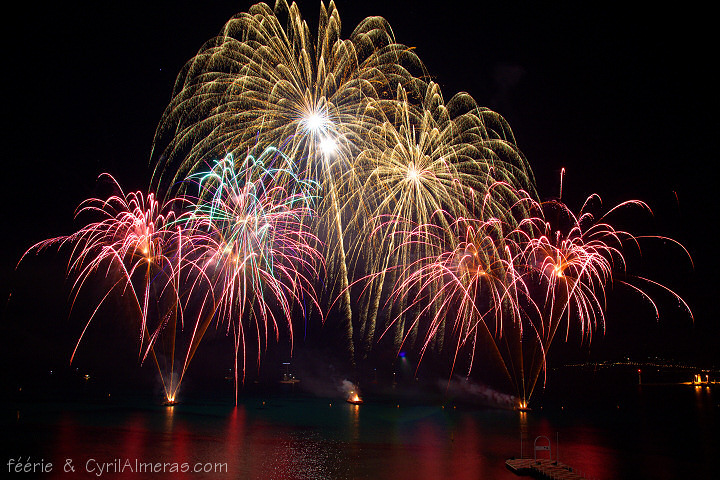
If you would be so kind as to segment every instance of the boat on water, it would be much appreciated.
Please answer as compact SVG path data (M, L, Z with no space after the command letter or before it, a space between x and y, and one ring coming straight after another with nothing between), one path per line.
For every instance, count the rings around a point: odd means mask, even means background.
M286 362L282 364L285 368L279 383L284 384L289 384L294 386L295 384L300 383L300 379L296 378L294 374L290 372L290 362Z
M300 383L300 380L291 376L289 377L283 377L283 379L279 381L279 383L284 384L290 384L294 385L295 384Z

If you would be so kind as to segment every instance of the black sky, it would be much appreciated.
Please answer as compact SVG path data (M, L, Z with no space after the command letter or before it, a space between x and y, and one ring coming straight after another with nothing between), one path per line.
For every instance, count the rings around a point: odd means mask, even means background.
M624 305L633 302L621 294L609 307L607 337L600 344L622 349L646 340L648 345L670 355L696 352L698 358L718 360L715 293L718 288L716 173L712 171L718 157L718 104L715 41L710 13L687 4L669 4L646 10L580 2L440 2L431 9L414 2L337 1L345 39L364 16L383 15L393 28L397 41L414 47L447 99L462 89L506 117L534 171L541 197L557 196L560 168L566 168L563 198L577 210L587 195L597 191L609 206L633 197L648 202L655 211L654 219L622 226L675 237L689 249L696 265L693 272L677 249L650 250L642 265L688 300L697 318L693 326L671 302L662 301L661 322L655 325L651 312ZM54 2L47 5L27 2L5 17L4 46L5 115L2 204L3 246L2 269L4 298L13 286L32 284L32 277L12 272L18 258L30 245L45 238L72 232L74 207L94 192L96 176L110 171L128 190L146 188L149 181L148 161L153 133L181 66L235 13L249 9L249 1L128 1L124 2ZM313 26L317 21L319 1L300 2L301 12ZM2 321L18 319L5 304Z

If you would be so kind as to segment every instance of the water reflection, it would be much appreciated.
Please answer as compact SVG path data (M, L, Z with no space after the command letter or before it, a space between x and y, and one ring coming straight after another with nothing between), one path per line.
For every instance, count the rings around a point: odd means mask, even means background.
M228 463L228 472L238 472L242 471L239 459L240 452L243 451L245 432L246 416L245 407L241 405L234 407L228 417L228 421L226 426L225 445L225 457Z
M488 478L491 471L483 460L483 456L476 453L483 452L487 447L485 439L489 436L482 432L482 427L478 422L471 418L463 418L452 439L452 449L449 460L450 474L447 478L455 478L460 479L464 478L471 479Z
M146 425L147 417L139 412L127 418L125 422L124 435L121 437L119 445L119 453L128 458L141 458L146 449L145 446L148 429ZM66 440L69 445L74 445L74 442ZM77 426L76 430L81 430Z
M50 458L56 463L71 457L81 467L90 457L105 463L120 459L161 462L226 464L224 473L173 475L166 478L339 479L365 478L403 480L496 478L509 480L516 478L504 466L505 459L521 454L531 458L534 439L541 434L552 440L552 456L593 478L636 478L713 477L707 460L718 455L718 411L710 389L652 390L644 386L642 410L618 409L579 412L571 408L528 412L496 410L443 409L439 406L353 405L335 403L331 408L327 399L271 399L263 409L258 401L249 401L236 407L181 404L173 407L150 407L146 405L74 406L24 407L23 416L11 434L22 445L31 445L40 432L49 432L40 438L44 448L25 453Z
M348 407L350 410L350 430L351 434L350 436L352 442L358 442L360 435L360 406L356 404L349 404Z
M525 458L525 449L528 445L528 413L524 411L519 412L519 420L520 442L520 458Z
M169 432L172 431L173 421L175 410L175 405L171 405L169 406L165 406L165 430Z

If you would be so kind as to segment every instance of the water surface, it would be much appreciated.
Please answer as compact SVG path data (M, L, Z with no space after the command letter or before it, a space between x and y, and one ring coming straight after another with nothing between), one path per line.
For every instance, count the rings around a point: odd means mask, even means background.
M27 403L4 406L3 445L5 473L10 458L52 461L55 466L50 474L14 475L25 478L121 478L117 475L104 472L116 464L157 463L198 465L222 471L176 474L127 473L122 478L368 479L418 480L446 478L461 479L518 479L503 466L507 458L520 455L521 441L524 456L533 456L532 442L541 434L551 440L551 454L592 478L711 478L710 460L718 456L718 402L712 387L672 386L637 387L611 407L605 402L588 406L581 401L548 401L542 410L523 413L500 409L472 408L466 405L401 403L380 398L357 407L338 399L319 398L295 394L245 397L237 407L227 402L188 401L173 407L164 407L142 398L72 403ZM63 463L72 458L76 473L63 473ZM100 476L99 466L108 464L104 469Z

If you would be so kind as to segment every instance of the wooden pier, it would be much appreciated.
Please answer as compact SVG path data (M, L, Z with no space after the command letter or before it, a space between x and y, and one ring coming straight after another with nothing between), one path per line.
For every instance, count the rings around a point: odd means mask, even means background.
M541 459L523 458L521 459L510 459L506 461L506 467L514 473L518 475L528 475L535 478L559 480L580 480L586 478L576 472L568 465L548 459Z

